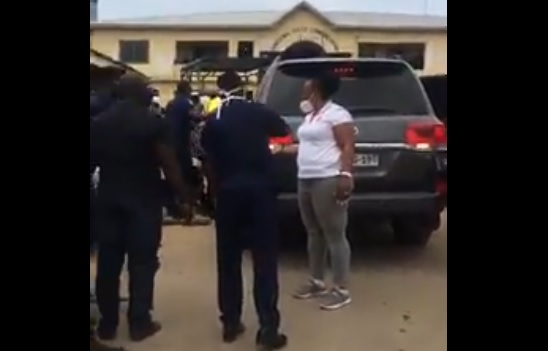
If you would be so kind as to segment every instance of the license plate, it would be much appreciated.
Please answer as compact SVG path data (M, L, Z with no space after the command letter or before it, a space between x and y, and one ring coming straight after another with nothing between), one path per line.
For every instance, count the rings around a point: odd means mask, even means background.
M379 155L375 154L359 154L355 156L354 165L358 167L366 167L370 168L375 167L379 167L380 163L380 159Z

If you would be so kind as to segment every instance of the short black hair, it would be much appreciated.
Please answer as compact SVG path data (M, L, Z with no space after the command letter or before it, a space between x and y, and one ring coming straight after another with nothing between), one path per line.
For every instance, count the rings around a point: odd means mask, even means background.
M152 94L150 89L148 85L148 81L142 77L138 75L131 74L127 74L122 76L115 86L114 90L116 98L133 100L134 101L145 104L149 105L152 98Z
M238 73L234 70L226 70L217 80L217 84L218 88L225 91L230 92L237 89L241 87L242 83L242 80Z
M313 81L318 91L323 99L327 100L331 98L339 91L341 84L340 78L330 74L325 74L313 79Z
M181 80L177 85L176 89L176 93L181 94L190 94L192 91L192 87L189 81L185 80Z
M289 60L296 59L311 58L322 57L326 56L326 52L321 45L311 41L303 40L304 41L299 41L289 46L286 50L282 52L280 56L282 60Z

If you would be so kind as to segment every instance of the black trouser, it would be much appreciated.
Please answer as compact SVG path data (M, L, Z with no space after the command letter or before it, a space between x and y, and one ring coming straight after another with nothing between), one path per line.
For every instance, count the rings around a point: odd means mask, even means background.
M163 204L166 209L169 216L175 219L180 219L181 215L177 197L172 187L167 180L164 180L163 185Z
M195 168L193 164L193 160L192 155L188 152L180 152L178 155L178 159L182 174L188 184L193 188L197 187L202 180L199 173Z
M203 174L207 182L207 187L205 188L204 195L202 202L206 210L210 216L214 216L215 208L215 186L214 182L213 171L209 162L207 159L203 158L202 163Z
M163 201L163 205L166 209L168 215L175 219L181 219L180 207L179 204L183 201L188 199L180 199L172 187L170 183L166 180L164 182ZM183 172L183 177L184 181L189 187L191 194L196 200L201 200L201 196L200 193L202 192L200 186L203 181L201 177L200 172L195 168L193 167ZM197 205L194 203L190 205Z
M178 152L177 157L183 178L183 179L189 188L190 194L196 200L200 200L200 190L203 183L203 178L198 169L193 166L192 155L188 152ZM189 199L180 199L170 184L166 179L165 184L164 198L163 203L168 212L171 217L179 219L180 215L179 203ZM196 205L195 203L190 205Z
M275 198L271 190L265 185L256 185L238 186L229 188L221 186L218 192L216 217L218 269L218 296L222 322L226 325L237 325L241 319L243 299L242 256L244 248L250 248L253 256L254 280L254 300L260 324L262 330L276 332L280 324L280 315L278 309L278 302L279 294L277 261L278 257L278 244L276 214L274 210Z
M129 302L128 319L130 326L138 328L151 322L151 313L153 300L154 278L159 266L157 254L161 239L162 213L160 205L151 206L137 205L119 206L99 204L97 211L97 218L96 227L99 246L97 265L97 274L96 291L98 306L102 317L101 324L113 328L118 326L120 297L120 277L127 253L128 259L129 281Z

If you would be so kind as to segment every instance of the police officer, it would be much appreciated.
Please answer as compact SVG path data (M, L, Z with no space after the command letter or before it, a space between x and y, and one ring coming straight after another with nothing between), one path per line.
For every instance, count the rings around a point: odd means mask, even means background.
M98 115L106 111L114 101L112 80L107 77L101 77L96 83L95 89L90 92L90 122ZM96 198L95 189L94 177L97 165L91 154L90 157L90 254L94 253L95 245L94 232L93 228L95 209L95 202ZM94 297L90 291L90 298Z
M194 113L194 109L191 98L192 87L188 81L183 80L178 83L174 99L169 102L166 108L166 119L174 133L174 139L177 156L183 175L190 184L193 198L197 199L199 196L198 192L201 187L202 179L196 171L193 163L191 151L191 132L193 124ZM209 225L211 221L196 214L193 207L193 210L185 220L185 224L194 225Z
M269 148L269 138L284 136L288 133L288 127L278 115L261 104L249 102L242 98L230 97L222 102L215 115L209 118L202 135L202 144L211 165L216 184L217 205L216 224L218 272L218 300L223 326L223 338L225 342L233 342L243 333L245 328L241 322L243 296L241 264L244 247L251 248L254 264L254 298L260 326L256 341L258 345L271 350L282 348L287 344L287 337L279 333L280 315L278 308L279 291L277 262L278 256L278 242L274 192L271 171L272 154Z
M164 119L159 118L149 111L152 97L145 82L134 76L125 76L120 80L116 94L119 99L105 112L96 117L91 124L90 133L91 153L100 168L101 178L97 191L96 233L99 246L97 269L96 294L101 317L97 330L98 336L104 340L115 339L119 320L119 303L120 275L127 254L130 280L128 320L131 340L141 341L157 333L162 328L151 316L154 279L158 266L157 252L160 244L162 220L162 183L160 167L180 197L188 198L180 170L170 138L170 130Z
M101 89L90 94L90 121L99 114L106 111L112 102L111 90L104 83ZM94 222L95 191L92 177L96 167L96 164L94 160L90 158L90 254L93 250L94 242L92 226ZM95 321L90 319L90 351L123 351L124 348L110 347L99 342L96 337L95 332ZM90 291L90 298L92 298L92 294Z

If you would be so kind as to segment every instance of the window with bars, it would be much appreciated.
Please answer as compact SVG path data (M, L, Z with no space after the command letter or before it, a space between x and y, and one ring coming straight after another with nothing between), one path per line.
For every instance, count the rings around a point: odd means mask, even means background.
M212 58L218 59L228 57L229 49L229 42L225 41L193 42L195 41L178 41L176 44L176 53L175 62L181 64L188 63L199 59Z
M239 42L238 43L238 58L250 58L254 57L254 42L250 41L241 41Z
M130 64L149 64L150 45L148 40L123 40L119 42L119 57L120 61Z

